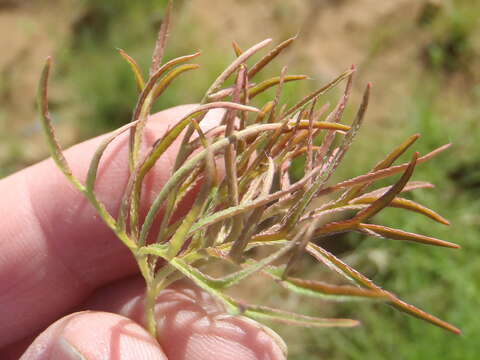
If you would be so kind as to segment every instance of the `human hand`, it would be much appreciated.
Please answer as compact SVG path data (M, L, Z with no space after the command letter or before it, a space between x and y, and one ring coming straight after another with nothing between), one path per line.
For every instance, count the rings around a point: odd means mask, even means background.
M0 359L16 359L26 350L21 359L213 359L285 359L285 347L281 339L269 329L247 318L227 316L221 307L207 294L186 281L175 283L157 297L158 341L152 338L142 326L143 320L143 281L139 275L136 263L128 250L103 223L83 195L70 185L51 160L46 160L0 181L0 217L2 226L0 240ZM96 192L112 214L116 214L128 179L128 139L124 136L114 141L105 154L97 177ZM99 137L77 145L64 153L79 179L85 177L91 156L103 137ZM152 144L172 123L193 108L187 105L168 110L153 116L146 132L146 142ZM168 178L175 153L173 146L151 172L145 182L145 205ZM218 122L219 111L210 111L203 124ZM185 209L189 207L188 201L181 206Z

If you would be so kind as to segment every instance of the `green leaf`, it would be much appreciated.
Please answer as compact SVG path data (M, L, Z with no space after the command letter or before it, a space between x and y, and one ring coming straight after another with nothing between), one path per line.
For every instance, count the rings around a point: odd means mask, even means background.
M284 41L278 45L261 59L255 64L251 68L248 73L248 78L251 79L261 70L280 54L284 50L287 48L296 40L297 36L294 36Z
M105 138L96 150L91 160L87 176L86 184L86 188L88 192L93 192L100 160L109 144L118 137L118 136L137 124L137 122L133 122L125 125L115 131Z
M365 209L361 211L354 217L355 221L360 222L372 217L384 208L389 205L392 200L400 193L411 177L418 159L418 153L415 153L412 158L411 162L399 180L384 194L373 202L370 206Z
M280 83L280 77L278 76L279 77L274 77L263 81L249 89L248 92L248 98L251 99L270 88ZM305 75L289 75L285 76L284 82L289 82L308 79L309 78Z
M401 208L422 214L438 222L446 225L450 225L449 221L447 220L437 213L429 208L410 200L398 197L396 197L386 206ZM363 197L355 199L350 202L352 204L370 204L376 201L379 197L371 197L363 196Z
M392 306L401 311L457 334L462 333L459 329L448 323L432 315L427 313L420 309L403 301L388 291L384 290L362 274L349 266L338 258L324 249L312 243L307 246L307 251L316 259L326 265L331 269L342 275L348 279L367 288L384 292L386 296L388 296Z
M414 134L392 151L385 159L380 162L373 168L371 172L373 172L390 167L394 162L397 159L414 143L417 141L420 136L419 134ZM356 197L364 191L371 183L366 183L352 188L347 191L347 192L342 198L343 201L347 201L352 199Z
M150 75L154 74L160 67L162 61L171 24L171 17L173 5L173 0L168 0L167 9L161 24L152 58L152 62L150 70Z
M205 159L205 167L207 170L207 176L198 195L197 196L193 205L183 220L181 224L175 232L169 242L168 253L168 258L171 259L177 255L184 245L188 237L188 233L194 223L204 211L208 203L209 196L213 188L216 187L216 176L213 153L207 143L207 155Z
M219 89L224 82L228 79L231 74L237 70L237 68L253 55L266 46L273 40L271 39L266 39L255 45L245 51L239 56L223 71L213 83L206 93L204 99L202 99L201 103L205 103L208 99L209 96Z
M84 185L74 176L72 171L64 156L60 145L57 139L49 110L48 101L48 85L49 77L52 65L52 58L48 57L44 66L39 84L37 95L37 102L43 129L46 136L52 158L63 173L82 193L85 189Z
M244 305L244 315L259 320L265 320L278 322L296 326L309 327L352 327L357 326L360 324L357 320L347 319L336 319L312 317L307 316L291 312L284 311L263 306Z
M294 228L310 203L316 194L327 181L340 163L352 142L362 123L368 106L371 85L367 84L360 107L350 129L343 139L339 149L332 156L320 175L308 189L302 199L292 209L287 215L285 226L286 231L289 231Z
M354 203L358 201L360 201L364 198L372 197L377 198L381 196L392 187L390 186L386 186L361 195L356 198L351 200L350 203ZM412 181L407 183L401 192L406 192L418 189L427 188L434 188L434 185L428 182L420 181Z
M263 270L263 271L273 278L282 286L289 290L301 295L336 301L370 299L380 299L385 298L385 294L377 290L367 289L360 287L345 285L337 285L325 283L320 281L308 280L292 277L288 277L282 281L281 275L284 269L276 267L269 267Z
M408 232L379 225L370 224L366 224L360 223L358 229L361 230L365 230L367 234L386 238L396 240L402 240L416 242L425 244L459 249L461 247L454 243L449 242L426 236Z
M139 202L139 196L141 188L142 179L154 165L159 157L165 152L182 131L190 122L193 117L214 108L218 108L233 107L243 111L259 111L256 108L239 104L224 102L219 102L202 105L185 116L171 129L165 134L161 140L157 142L139 169L137 176L132 176L130 181L136 184L134 188L136 193L137 205L137 209ZM199 162L205 158L208 153L204 150L187 161L177 170L167 182L154 200L142 227L139 240L142 245L144 243L157 212L171 190L192 171ZM211 146L211 150L214 153L220 149L226 147L233 139L229 138L222 141L218 141ZM254 134L261 129L256 129L248 128L238 136Z
M317 193L317 196L324 196L341 189L348 188L355 186L386 178L399 173L403 172L409 165L409 163L404 163L404 164L393 166L373 172L355 177L351 179L347 180L325 188L321 190ZM417 164L423 163L438 155L449 148L452 144L446 144L421 157L417 159Z
M192 70L198 69L201 66L197 64L184 64L174 69L170 72L163 78L159 81L155 88L153 96L154 100L161 96L162 94L167 88L171 83L174 80L183 73Z
M344 79L350 76L354 72L351 70L347 70L339 76L321 88L313 92L305 97L287 110L286 112L282 113L282 118L285 118L295 113L296 112L315 98L325 93L329 90L334 87L340 82Z
M118 49L119 52L122 57L127 61L131 68L134 74L138 90L142 92L145 86L145 81L143 77L142 72L139 66L135 60L122 49Z

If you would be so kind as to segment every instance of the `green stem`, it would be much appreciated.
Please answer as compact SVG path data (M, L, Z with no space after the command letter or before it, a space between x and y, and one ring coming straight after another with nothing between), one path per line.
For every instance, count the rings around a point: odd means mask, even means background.
M156 339L157 337L157 330L155 314L155 309L156 297L159 291L154 281L154 283L148 284L147 282L147 287L145 301L145 316L146 326L149 333Z
M157 292L156 289L156 285L157 285L153 276L151 268L148 262L148 255L141 255L136 252L134 254L136 258L141 273L145 281L146 286L146 290L144 303L145 319L147 329L152 336L156 339L156 332L155 309L155 301Z

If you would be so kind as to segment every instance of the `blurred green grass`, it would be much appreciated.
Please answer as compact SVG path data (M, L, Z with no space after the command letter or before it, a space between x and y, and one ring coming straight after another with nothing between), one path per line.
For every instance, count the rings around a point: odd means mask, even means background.
M420 89L410 103L409 126L396 134L400 139L414 132L421 132L422 136L415 145L415 150L425 153L436 147L452 141L454 145L445 153L428 163L419 165L415 172L414 179L432 181L437 188L415 191L411 198L437 211L451 221L452 225L448 227L434 223L420 215L407 213L399 209L388 209L373 220L385 225L456 242L462 246L461 250L450 251L445 249L358 236L342 240L350 243L354 248L355 259L360 259L359 266L369 271L374 281L409 302L460 327L463 332L463 336L453 336L440 329L401 314L382 304L340 304L337 309L342 316L351 316L362 320L363 327L349 331L333 329L320 332L308 329L309 354L305 354L302 349L295 349L295 359L314 359L317 353L328 354L325 358L338 359L477 359L480 346L477 341L480 334L480 325L476 320L480 280L478 276L480 265L476 258L480 251L480 210L478 178L469 178L467 172L480 167L480 134L478 130L479 109L469 108L458 114L454 124L437 109L443 107L441 94ZM371 156L361 148L368 135L362 134L353 150L355 159L346 159L347 173L355 174L359 167L366 169L375 163ZM372 253L385 255L387 265L372 268L375 258ZM396 121L406 121L400 117Z
M421 26L429 35L429 42L417 60L425 66L418 80L408 85L411 96L396 102L389 118L362 131L339 172L339 176L349 177L365 172L408 135L418 132L423 135L414 148L423 154L447 142L453 142L453 147L439 157L417 168L414 179L434 182L436 190L419 190L412 196L415 200L434 209L453 223L450 227L435 224L419 215L407 213L397 209L389 210L375 219L384 224L460 243L463 249L455 251L356 236L344 239L354 250L344 256L355 261L379 284L418 306L462 328L464 335L459 338L415 319L411 319L381 304L355 303L334 305L336 315L360 318L364 326L353 330L319 329L312 330L277 328L285 336L290 348L291 358L298 359L456 359L462 360L477 359L479 351L480 324L477 320L477 304L480 293L480 262L475 259L480 253L480 133L478 124L480 115L480 86L475 81L474 64L478 64L478 20L480 16L480 4L474 1L447 1L440 10L433 8L433 15L422 14ZM139 2L124 0L113 2L83 1L84 15L75 24L71 43L60 54L60 77L69 84L73 102L79 103L75 116L83 139L107 131L129 121L136 96L136 88L128 66L115 51L115 47L124 48L146 70L165 2L150 0ZM160 100L156 110L183 103L197 102L211 81L233 57L227 35L221 34L226 47L219 49L205 40L202 44L201 69L177 81ZM197 50L198 30L190 18L181 11L186 1L180 1L172 36L181 41L171 41L167 57L182 55ZM378 57L396 32L385 28L372 39L369 57ZM285 98L297 97L316 84L307 82L302 84L287 84ZM323 314L314 303L304 302L305 312ZM11 148L10 162L20 161L18 146ZM373 253L384 255L388 263L382 267L376 263ZM403 74L392 74L391 82L395 82ZM351 118L354 108L351 104L346 114ZM272 68L272 74L279 71L281 62ZM375 113L375 101L369 109L369 115Z

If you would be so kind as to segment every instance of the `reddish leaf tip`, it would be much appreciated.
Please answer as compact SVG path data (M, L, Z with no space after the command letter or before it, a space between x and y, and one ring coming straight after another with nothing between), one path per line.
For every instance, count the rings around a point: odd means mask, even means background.
M362 325L361 321L354 319L352 319L352 327L356 327Z
M450 324L446 324L446 326L442 326L442 327L451 332L455 334L456 335L463 335L462 331L458 328Z
M450 242L446 241L440 240L437 245L440 246L442 246L448 248L457 249L461 249L461 246L455 243Z

